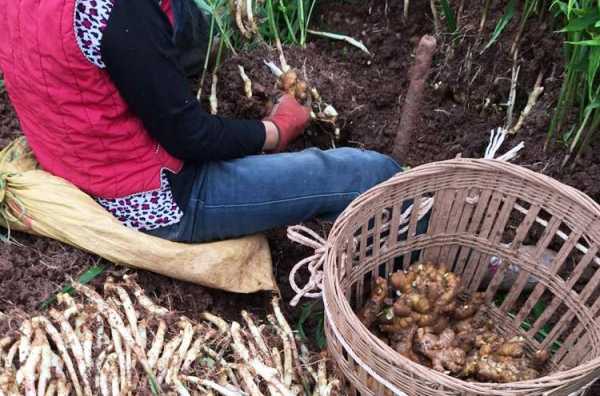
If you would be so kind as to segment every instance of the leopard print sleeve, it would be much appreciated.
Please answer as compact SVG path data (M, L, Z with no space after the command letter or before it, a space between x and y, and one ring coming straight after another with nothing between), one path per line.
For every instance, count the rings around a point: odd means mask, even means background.
M76 0L75 4L74 19L74 29L77 43L83 54L91 63L100 68L105 68L105 64L102 60L101 51L101 43L103 32L107 25L115 0Z

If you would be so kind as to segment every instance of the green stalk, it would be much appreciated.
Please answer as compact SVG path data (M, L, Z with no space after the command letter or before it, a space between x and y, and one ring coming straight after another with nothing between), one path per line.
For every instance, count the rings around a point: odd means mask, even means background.
M280 4L280 8L282 11L283 17L289 32L289 35L294 43L298 45L298 41L294 30L292 26L291 22L287 13L287 7L284 6L283 0L279 0Z
M306 42L306 32L305 23L304 4L304 0L297 0L298 6L298 11L297 9L299 22L300 36L300 44L303 48L304 47Z
M222 41L224 40L228 47L234 55L237 55L237 52L231 42L230 37L229 31L225 27L223 21L217 12L218 4L215 2L208 0L208 4L205 0L193 0L197 7L210 13L215 20L216 25L220 33Z
M215 64L213 70L213 74L215 74L218 70L221 64L221 59L224 46L224 43L222 39L219 43L219 47L217 53L216 59L215 60Z
M547 136L545 147L547 148L556 134L562 127L567 111L572 108L579 82L577 67L576 67L580 56L581 46L575 46L572 50L567 67L567 73L563 82L556 112L552 120ZM578 33L573 36L578 37L581 35Z
M589 146L593 136L595 135L600 128L600 111L596 111L590 127L587 132L582 143L579 148L575 159L572 165L573 168L577 162L578 163L580 159L585 148Z
M273 36L275 38L276 42L280 42L279 34L277 28L275 21L275 16L273 8L272 0L267 0L266 4L267 6L267 17L270 29L272 30Z
M307 17L306 17L304 26L305 36L305 42L300 45L306 46L306 39L307 35L306 33L308 30L313 11L316 4L316 0L312 0Z
M203 87L210 57L210 55L212 52L213 40L214 32L215 18L213 14L211 17L209 32L209 40L207 48L206 55L203 67L198 93L198 100L200 100L201 94Z

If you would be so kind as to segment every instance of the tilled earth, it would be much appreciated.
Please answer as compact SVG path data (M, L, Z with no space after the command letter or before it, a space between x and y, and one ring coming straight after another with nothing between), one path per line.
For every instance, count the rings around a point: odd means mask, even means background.
M310 83L317 87L325 101L333 104L339 113L340 137L332 139L331 129L313 125L293 149L315 146L326 148L345 145L390 153L408 83L407 75L415 45L423 34L434 34L428 2L414 2L408 21L402 19L401 2L364 1L352 3L322 0L315 14L314 23L320 30L339 32L361 39L372 53L371 57L343 43L312 37L307 49L285 48L288 62L302 71ZM509 25L499 42L485 52L481 51L505 5L505 1L495 2L482 37L477 33L480 15L476 0L466 0L464 10L459 20L461 31L457 37L438 36L439 47L419 122L419 132L404 163L410 166L452 158L459 154L465 157L481 157L488 142L490 130L504 125L513 63L509 52L516 29L516 23ZM543 74L542 86L546 89L518 135L509 138L504 147L511 147L524 140L526 147L515 163L551 176L581 190L600 202L600 141L595 142L577 164L562 168L560 164L566 152L563 145L542 150L548 125L558 96L562 63L560 40L550 25L533 23L526 28L521 43L518 60L521 67L517 89L516 110L522 109L539 73ZM125 271L86 253L53 241L16 234L16 244L0 246L0 311L18 319L21 313L39 310L39 304L92 264L108 265L106 274ZM218 89L219 113L225 116L256 118L264 115L264 106L275 81L264 65L264 60L276 60L276 54L263 46L237 57L229 57L221 67ZM207 308L231 319L243 308L259 312L268 308L266 295L239 296L212 290L141 271L138 275L140 283L161 302L192 317ZM285 229L269 232L276 273L285 300L293 296L286 280L291 266L309 253L307 249L293 244L285 239ZM0 148L20 134L19 126L4 90L0 87ZM237 67L242 64L261 95L251 99L245 99ZM327 224L313 223L321 232L325 232ZM300 310L289 310L293 322ZM12 321L2 326L15 326ZM94 282L101 284L102 276Z

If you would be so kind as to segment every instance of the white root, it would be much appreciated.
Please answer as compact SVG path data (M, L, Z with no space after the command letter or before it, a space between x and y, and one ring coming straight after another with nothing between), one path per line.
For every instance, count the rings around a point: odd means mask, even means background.
M57 388L57 382L58 381L54 380L49 383L47 388L44 394L43 395L46 396L53 396L56 394ZM41 395L38 391L38 395L42 396L42 393Z
M140 347L144 350L146 350L147 344L147 319L145 318L138 323L138 336L140 344Z
M267 363L270 363L270 353L262 334L250 316L247 311L242 310L241 314L260 351Z
M217 392L223 396L245 396L246 393L237 388L230 387L226 387L222 385L218 384L213 381L205 379L202 380L198 379L198 383L203 386ZM189 380L190 377L186 377L187 381L194 383L194 382Z
M279 392L287 396L289 393L285 393L286 387L276 378L278 370L268 367L250 354L248 348L244 343L239 323L233 321L231 328L231 333L233 341L233 348L237 355L248 365L253 368L254 372L265 379L269 385L271 385Z
M6 355L4 365L5 369L9 369L13 368L13 364L14 358L17 353L20 344L18 340L9 349Z
M244 90L245 96L250 99L253 95L252 90L252 83L250 79L246 73L244 67L240 65L238 66L239 70L240 76L244 84Z
M284 383L288 386L292 385L293 379L293 357L292 348L289 339L282 328L276 324L272 315L268 315L268 319L272 325L272 327L276 330L282 341L283 347L283 377Z
M176 391L179 396L191 396L190 392L188 390L179 379L180 378L175 377L171 379L173 383Z
M119 374L119 370L116 363L112 360L109 369L109 377L111 380L111 390L112 396L119 396L123 394L127 394L120 390L126 387L119 383L120 376Z
M250 395L292 396L309 392L315 396L330 395L334 389L339 388L339 381L327 376L325 361L320 362L318 368L312 369L306 348L298 355L299 346L276 301L272 302L274 314L267 316L271 325L259 325L248 312L242 312L243 326L235 322L230 325L220 317L207 313L201 315L203 322L196 323L182 316L178 322L179 334L166 339L169 329L166 318L157 317L147 309L135 313L133 297L127 300L133 290L143 291L132 282L124 288L110 280L104 289L111 297L102 297L92 289L78 284L73 285L87 301L82 306L69 296L60 298L61 311L50 308L48 318L41 316L31 318L17 339L0 338L0 358L5 368L0 371L0 396L16 394L33 395L83 395L94 394L116 396L137 394L143 388L151 387L171 395ZM207 372L193 365L200 356L211 357ZM281 341L282 348L270 346L274 332ZM202 377L187 376L197 372L204 373ZM146 376L140 371L138 364L144 368ZM28 325L34 333L28 336ZM21 353L27 357L20 363ZM107 335L103 329L110 329ZM265 326L271 327L266 333Z
M258 33L258 27L255 20L253 12L253 1L251 0L245 0L246 4L246 15L249 25L249 30L254 34Z
M204 336L199 336L192 344L192 345L186 354L181 369L183 372L187 372L198 356L200 355L202 344L204 341Z
M166 330L166 322L161 319L159 323L158 328L155 335L152 346L148 354L148 361L150 368L154 368L157 362L163 347L165 334Z
M237 366L237 370L241 376L243 384L245 385L246 390L250 396L263 396L263 394L260 390L258 386L254 381L253 375L250 372L246 366L242 364Z
M192 342L193 337L194 333L194 328L191 322L185 318L181 318L179 324L179 325L183 332L182 339L181 343L177 352L173 357L170 365L167 372L167 384L169 384L171 380L178 377L181 365L184 360Z
M58 379L66 379L66 376L64 372L64 364L65 364L61 358L58 355L51 351L50 356L51 354L51 368L54 372L54 377Z
M264 61L265 65L269 68L271 72L276 78L280 78L284 73L275 63L271 62Z
M300 359L303 365L308 372L311 376L314 382L316 383L318 382L318 378L317 374L310 363L309 358L309 353L308 349L305 345L301 345L300 351L301 349Z
M279 58L281 66L281 70L285 73L290 70L290 66L288 64L284 54L281 42L277 36L275 38L276 49L277 48L279 54Z
M81 386L77 374L62 338L59 332L49 320L41 315L32 319L32 324L42 326L53 341L61 355L63 361L66 366L75 391L78 396L83 394ZM58 395L62 389L61 384L63 384L66 388L66 382L62 382L59 380L57 388Z
M293 374L294 376L301 371L299 361L299 355L297 347L295 340L295 337L289 324L286 320L281 310L279 303L279 299L275 297L272 301L273 310L278 323L281 328L285 333L284 344L285 347L285 339L287 339L290 345L293 360L295 367ZM298 376L300 380L301 375L298 375Z
M525 107L521 113L517 122L508 132L510 134L516 134L521 128L525 120L529 115L537 103L539 97L543 93L544 89L541 85L543 77L543 73L540 73L537 78L533 89L529 96L528 101Z
M106 345L110 345L110 341L107 336L105 332L104 321L103 317L99 314L95 315L96 323L96 343L95 348L98 350L102 350Z
M218 114L218 106L217 91L218 77L216 73L213 73L212 76L211 93L209 99L209 103L210 113L214 115Z
M212 349L205 345L201 347L205 352L208 355L218 363L225 368L225 370L229 379L235 386L239 386L239 382L233 370L232 365L228 363L225 359Z
M318 373L317 389L320 395L328 394L327 393L327 387L328 383L327 378L326 364L326 360L323 359L319 361L318 365L318 369L317 373Z
M144 309L150 313L155 316L160 317L166 316L169 312L169 310L163 307L157 305L147 296L145 294L141 287L136 283L134 281L132 277L128 275L124 275L123 278L127 287L131 289L137 301Z
M49 382L51 378L52 352L49 344L47 339L44 334L42 342L41 353L41 359L38 378L37 393L39 395L45 395L47 392L46 387L50 388Z
M106 357L107 353L109 352L108 349L104 349L106 350L101 351L98 356L96 360L95 367L96 367L94 385L95 389L99 389L101 380L102 370Z
M72 297L72 296L67 293L59 293L57 296L57 302L61 305L65 305L66 309L63 310L63 314L68 321L72 316L79 312L79 308Z
M122 385L125 389L122 393L126 392L129 393L131 392L132 380L132 370L133 366L132 359L132 353L131 348L127 345L125 345L125 385Z
M84 356L83 348L79 340L70 324L60 312L52 308L49 312L50 316L59 324L63 338L67 340L67 342L70 347L76 362L84 387L85 394L91 395L91 387L88 378L88 374Z
M241 0L232 0L235 11L235 19L236 25L240 31L241 34L245 37L249 39L252 35L246 28L244 25L242 17L242 11L243 9Z
M276 369L277 369L283 379L284 374L283 363L282 365L281 355L279 350L277 347L273 347L272 351L271 352L272 360Z
M114 350L116 354L118 366L118 373L120 377L121 381L120 382L122 387L121 392L123 392L126 385L126 360L125 353L123 350L123 344L122 339L116 327L111 326L111 337L113 341ZM110 370L112 371L112 367Z
M157 371L158 375L157 380L159 385L163 382L166 376L168 368L169 363L175 352L175 351L180 344L182 340L182 336L183 335L179 334L169 341L165 346L163 353L159 359L156 366Z
M150 377L154 377L147 360L145 352L135 342L127 327L126 328L122 319L119 315L100 295L90 288L74 282L73 287L92 301L98 309L107 319L111 327L115 327L119 331L120 335L123 339L125 344L133 350L144 370Z
M71 385L67 383L65 379L59 379L57 382L57 393L56 391L57 396L69 396L71 392Z
M27 359L17 372L16 375L16 383L23 386L26 396L32 396L36 395L35 379L36 379L35 371L41 359L43 340L45 337L43 331L40 329L35 329L35 337L30 349Z
M207 321L211 323L217 327L221 333L225 334L229 333L230 327L228 323L224 320L221 318L217 316L207 312L204 312L199 315L200 319L206 320Z
M143 348L137 325L138 321L137 315L133 306L133 304L128 294L124 288L115 285L113 279L109 277L104 285L104 291L114 291L118 296L120 300L130 327L131 332L139 346Z
M117 358L116 353L111 353L106 359L106 360L100 371L99 379L99 386L102 396L110 396L109 384L109 380L108 379L110 374L111 368Z
M28 356L31 348L31 341L33 334L33 330L32 325L30 320L24 320L19 330L21 334L19 345L19 363L22 364L24 363Z
M93 342L94 340L92 331L85 325L82 325L81 330L82 345L84 356L84 360L87 367L92 368L93 366L93 355L92 357Z

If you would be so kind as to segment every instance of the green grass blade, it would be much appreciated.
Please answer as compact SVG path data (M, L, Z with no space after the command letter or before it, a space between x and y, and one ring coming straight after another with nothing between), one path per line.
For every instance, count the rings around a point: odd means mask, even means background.
M508 25L512 19L515 13L516 5L516 0L510 0L506 8L505 12L500 19L497 24L490 40L486 45L483 50L484 51L496 43L502 33Z
M101 264L99 265L94 265L87 269L76 281L81 284L86 284L90 282L99 276L107 269L107 265ZM67 284L60 291L44 301L40 305L40 309L45 309L56 301L56 295L60 293L64 293L71 294L75 291L71 284Z
M457 29L457 23L455 15L453 10L451 6L450 5L448 0L440 0L442 8L443 13L445 17L448 30L451 33L456 33Z
M598 21L600 17L600 12L596 9L592 10L586 10L582 15L575 19L573 19L562 29L558 32L571 32L582 31L586 29L595 25Z

